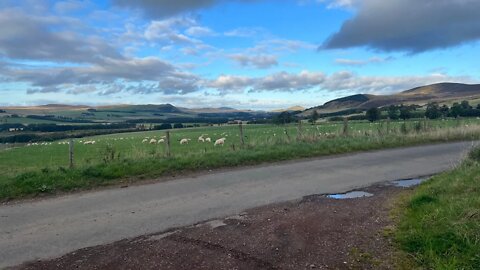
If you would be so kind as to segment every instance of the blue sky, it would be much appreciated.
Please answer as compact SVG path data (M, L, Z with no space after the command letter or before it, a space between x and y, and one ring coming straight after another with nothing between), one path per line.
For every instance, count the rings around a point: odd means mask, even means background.
M236 0L111 0L95 1L3 0L0 7L0 105L33 105L49 103L84 104L89 105L167 103L188 107L215 107L226 106L245 109L273 109L299 105L307 107L319 105L334 98L357 93L386 94L438 82L480 83L479 57L480 21L474 10L480 10L479 0L393 0Z

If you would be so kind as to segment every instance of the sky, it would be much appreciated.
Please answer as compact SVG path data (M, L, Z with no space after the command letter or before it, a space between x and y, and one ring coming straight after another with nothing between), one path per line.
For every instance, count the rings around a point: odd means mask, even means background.
M322 104L332 99L358 93L388 94L428 84L443 82L480 83L480 19L477 14L480 9L480 0L208 0L68 0L64 1L42 0L0 0L0 106L58 104L108 105L113 104L171 104L183 107L232 107L240 109L270 110L298 105L308 108Z

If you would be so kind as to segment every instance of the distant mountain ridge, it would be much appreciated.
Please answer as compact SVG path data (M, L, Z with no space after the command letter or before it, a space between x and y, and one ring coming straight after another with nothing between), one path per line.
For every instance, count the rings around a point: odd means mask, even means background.
M351 110L355 109L364 110L374 107L381 107L393 105L408 104L414 104L423 105L430 102L442 102L461 99L467 99L480 98L480 84L443 83L439 83L413 88L396 94L388 95L381 95L359 94L344 97L327 102L323 105L309 109L304 113L308 114L315 110L320 113L332 113L347 110Z

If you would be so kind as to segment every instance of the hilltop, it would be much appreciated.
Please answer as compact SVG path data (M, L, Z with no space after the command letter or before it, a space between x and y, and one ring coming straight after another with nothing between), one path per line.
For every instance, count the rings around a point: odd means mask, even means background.
M445 83L439 83L430 85L418 87L398 93L389 95L381 95L359 94L348 96L330 101L321 106L315 107L305 111L305 114L310 114L314 109L321 113L332 113L351 110L365 110L374 107L382 107L391 105L410 104L424 105L430 102L449 103L465 99L466 100L471 100L480 98L480 84Z

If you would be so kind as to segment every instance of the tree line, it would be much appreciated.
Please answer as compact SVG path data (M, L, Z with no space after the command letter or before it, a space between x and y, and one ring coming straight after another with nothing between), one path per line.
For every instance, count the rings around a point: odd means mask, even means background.
M436 102L432 102L427 105L425 112L418 113L414 112L418 109L418 105L392 105L385 108L381 108L375 107L371 108L366 111L365 118L371 122L373 122L387 117L393 120L397 120L399 119L406 120L411 118L426 117L430 119L436 119L450 117L456 118L461 117L480 117L480 104L475 107L471 106L467 100L460 102L461 103L456 102L450 107L445 104L441 106ZM386 114L382 115L382 111L386 111Z

